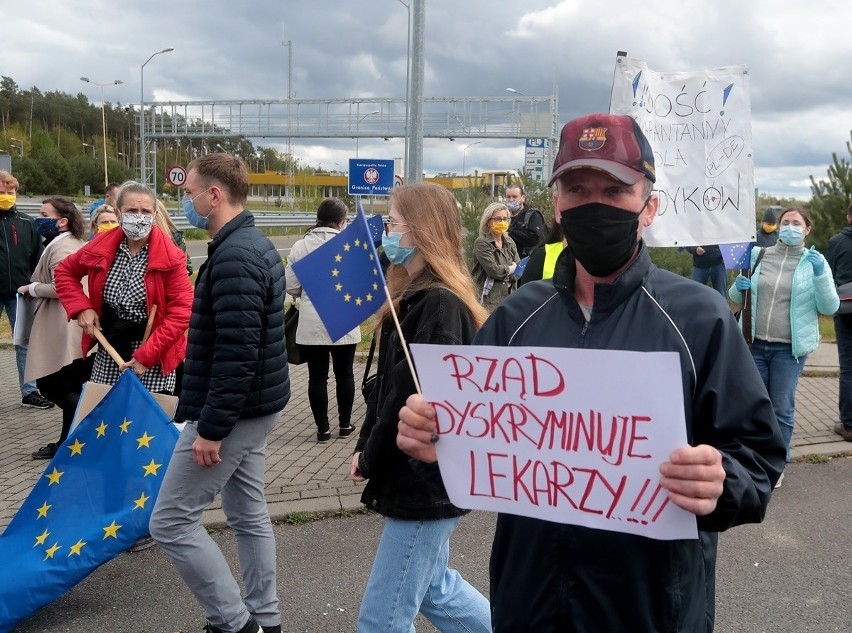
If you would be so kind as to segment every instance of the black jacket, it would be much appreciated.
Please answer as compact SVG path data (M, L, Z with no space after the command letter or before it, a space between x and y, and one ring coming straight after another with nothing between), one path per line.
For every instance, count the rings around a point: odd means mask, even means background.
M492 620L495 631L582 632L614 631L695 633L712 631L716 545L716 533L739 524L762 521L775 483L784 467L785 449L770 401L742 335L727 304L716 291L653 266L643 243L638 257L613 285L596 284L593 315L587 324L573 294L575 267L570 251L564 251L557 262L554 280L526 283L498 307L476 337L475 344L677 352L681 358L687 438L691 445L708 444L720 450L727 477L715 511L696 520L701 539L667 541L504 514L499 514L490 563Z
M290 390L284 331L283 305L284 299L284 267L275 246L254 225L254 217L245 210L223 227L208 245L208 258L199 270L190 320L187 353L177 418L197 421L198 434L205 439L221 440L228 436L238 419L263 416L282 410L290 398Z
M362 475L368 480L361 499L368 508L388 517L409 520L433 520L459 516L466 512L451 504L439 478L434 477L427 481L428 474L416 472L407 456L398 449L396 440L399 412L408 397L416 391L394 323L390 321L383 324L380 337L377 384L367 404L367 413L355 451L360 452L359 467ZM407 343L442 344L469 344L473 340L475 328L468 310L456 296L446 288L432 288L404 297L400 304L399 319Z
M852 282L852 226L847 226L839 233L830 238L826 255L827 261L832 272L835 283L837 286L847 283Z
M516 245L521 258L528 256L534 247L542 243L546 239L549 228L545 222L542 213L536 208L524 205L516 214L512 216L508 233Z
M700 247L705 251L701 256L696 253L698 246L687 247L684 249L693 256L693 266L697 268L709 268L725 264L719 245L705 245Z
M4 212L0 211L0 297L10 298L15 296L19 287L30 283L30 278L39 260L43 247L42 240L36 230L36 222L27 215L19 213L14 206L8 211Z

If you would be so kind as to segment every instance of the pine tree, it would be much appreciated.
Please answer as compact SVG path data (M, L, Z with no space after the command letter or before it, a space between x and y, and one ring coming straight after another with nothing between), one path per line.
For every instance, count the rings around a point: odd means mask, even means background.
M836 153L832 153L832 162L827 171L828 180L817 180L811 175L812 200L810 206L811 215L814 222L814 226L810 236L810 241L819 249L824 251L831 236L847 225L846 215L852 200L852 165L847 159L838 157ZM852 142L847 142L847 151L852 157Z

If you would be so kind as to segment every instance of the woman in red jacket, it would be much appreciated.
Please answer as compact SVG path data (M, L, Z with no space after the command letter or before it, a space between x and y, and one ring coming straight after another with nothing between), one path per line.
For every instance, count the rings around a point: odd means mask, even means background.
M135 182L127 182L120 189L117 200L120 229L97 234L86 246L64 260L56 269L55 280L57 294L70 319L75 319L83 330L82 349L84 356L94 345L93 330L98 328L126 362L119 367L102 348L96 354L91 381L112 385L124 369L132 369L149 391L173 393L175 385L174 371L185 355L187 330L194 292L186 272L185 254L156 225L157 204L154 192L146 186ZM150 336L145 338L146 326L156 305ZM88 297L84 291L82 278L88 276Z

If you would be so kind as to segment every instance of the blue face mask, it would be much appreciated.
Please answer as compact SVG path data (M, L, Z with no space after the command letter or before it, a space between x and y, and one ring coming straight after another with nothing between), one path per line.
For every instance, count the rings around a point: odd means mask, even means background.
M403 265L410 261L416 251L415 247L401 246L400 241L404 233L390 232L392 233L384 233L382 237L382 247L386 256L392 264Z
M39 217L35 219L38 234L48 239L56 237L60 232L57 224L59 220L55 218Z
M189 198L184 198L182 202L182 207L184 215L191 225L197 228L204 229L208 228L209 221L207 217L200 216L195 209L193 199Z
M804 232L802 228L794 225L784 225L779 230L779 240L787 246L796 246L803 242L804 238Z
M182 208L186 218L193 227L207 230L209 223L209 217L212 212L206 216L201 216L196 210L194 206L194 199L210 190L209 188L190 198L185 197L182 201Z

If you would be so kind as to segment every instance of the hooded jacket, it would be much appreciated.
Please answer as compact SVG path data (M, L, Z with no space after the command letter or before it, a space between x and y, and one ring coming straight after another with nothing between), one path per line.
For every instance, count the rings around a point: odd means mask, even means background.
M154 225L148 242L149 252L148 266L144 278L148 315L157 306L150 337L133 352L133 358L146 367L152 367L161 361L164 375L173 372L183 359L186 351L186 334L192 302L192 286L186 273L184 253L174 244L169 236ZM56 291L69 319L74 319L86 309L94 309L98 316L102 315L103 293L109 271L116 257L119 246L125 238L122 229L114 229L96 236L82 248L65 258L57 267L54 274ZM81 343L84 358L95 344L95 338L83 333ZM84 291L81 279L88 276L88 297Z
M774 484L784 467L785 449L770 400L728 305L716 291L653 266L643 242L636 258L613 284L596 284L592 317L587 323L573 295L575 268L573 256L566 250L559 256L553 280L526 283L497 308L473 342L482 345L538 346L637 351L674 351L680 356L686 433L690 445L709 444L720 451L726 476L723 491L712 514L696 518L700 539L667 541L505 514L499 514L490 563L493 630L580 633L608 631L699 633L713 631L716 532L763 519Z

